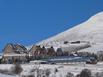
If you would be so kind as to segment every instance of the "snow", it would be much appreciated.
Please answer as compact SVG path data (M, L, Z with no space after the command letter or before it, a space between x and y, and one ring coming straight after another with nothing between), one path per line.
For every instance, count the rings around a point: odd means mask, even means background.
M81 43L79 44L69 44L63 45L63 44L59 47L63 50L61 51L71 51L71 52L79 50L85 48L89 48L87 46L89 45L86 43Z
M53 77L52 76L54 72L53 72L55 69L56 67L58 70L57 74L56 72L56 77L60 77L61 74L63 77L69 72L74 73L72 74L76 75L80 73L82 69L89 69L93 72L91 73L102 72L103 72L103 62L99 62L99 63L94 65L81 63L77 63L73 62L75 63L63 64L52 65L46 64L42 64L38 65L34 64L22 64L23 69L23 73L22 71L21 75L27 75L30 71L32 69L36 67L40 69L50 69L51 71L51 76L49 77ZM9 64L1 64L0 67L0 69L8 69L9 68L10 70L11 65ZM0 74L0 77L20 77L18 76L13 76Z
M17 77L15 76L7 75L1 74L0 73L0 77Z
M99 43L99 44L92 45L91 47L80 50L77 52L84 52L95 53L96 54L101 51L102 53L103 51L103 43Z
M51 44L48 44L48 46L45 46L46 49L51 47L52 45L54 49L56 52L59 47L64 53L65 51L68 52L66 51L71 52L75 51L85 48L87 48L91 45L87 42L76 43L72 44L72 43L65 44L62 42L58 43L60 42L54 42L56 43L52 42ZM41 46L42 48L42 45Z
M9 70L10 70L10 69L12 65L10 64L0 64L0 70L6 70L4 69ZM14 76L2 74L0 72L0 77L16 77L18 76Z
M93 16L88 20L87 21L82 23L83 24L78 25L73 28L72 28L60 33L61 34L58 34L55 36L49 38L38 43L38 44L43 45L45 46L50 44L55 45L51 43L53 42L57 42L66 41L78 41L76 40L85 41L89 41L95 43L103 43L103 36L102 38L103 34L103 12L101 12Z

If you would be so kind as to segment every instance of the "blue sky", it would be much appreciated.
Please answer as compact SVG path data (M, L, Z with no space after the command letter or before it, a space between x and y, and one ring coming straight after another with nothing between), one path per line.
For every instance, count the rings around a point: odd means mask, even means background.
M8 43L19 43L25 45L30 45L47 38L61 32L70 28L87 20L88 18L97 13L103 11L103 0L0 0L0 50L2 50L4 46Z

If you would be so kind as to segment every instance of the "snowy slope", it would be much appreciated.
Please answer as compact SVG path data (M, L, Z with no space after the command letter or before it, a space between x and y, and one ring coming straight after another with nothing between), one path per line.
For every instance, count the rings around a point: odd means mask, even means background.
M103 44L101 42L100 44L96 44L91 46L91 47L79 50L78 52L86 52L93 53L97 54L101 52L103 55Z
M69 41L78 41L76 40L85 41L89 41L95 43L103 43L103 12L101 12L91 17L90 19L83 23L74 27L74 28L69 29L57 35L42 41L39 43L37 44L44 45L52 44L52 42L56 42Z
M17 77L15 76L7 75L1 74L0 73L0 77Z

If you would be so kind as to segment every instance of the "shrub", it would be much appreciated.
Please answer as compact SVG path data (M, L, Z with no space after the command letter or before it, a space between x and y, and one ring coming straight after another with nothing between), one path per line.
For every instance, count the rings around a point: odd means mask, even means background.
M57 73L59 71L56 67L55 69L55 73Z
M70 73L67 73L66 77L74 77L74 74Z
M46 69L45 71L46 77L50 77L49 76L51 72L50 69Z
M94 77L103 77L103 72L99 73L100 72L97 72Z
M77 74L76 77L80 77L80 74Z
M80 77L91 77L91 71L88 69L83 69L81 73L80 72Z
M11 72L14 74L20 74L23 70L20 64L15 64L15 65L11 67Z

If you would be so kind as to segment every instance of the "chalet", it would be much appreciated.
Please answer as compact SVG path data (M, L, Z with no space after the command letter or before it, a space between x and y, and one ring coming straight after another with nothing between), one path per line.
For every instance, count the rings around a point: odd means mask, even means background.
M33 45L31 49L29 51L31 54L31 56L33 59L42 58L46 57L47 53L46 48L44 46L42 47L34 45Z
M41 49L40 57L41 55L44 59L47 55L47 49L43 46Z
M23 62L27 60L26 56L27 57L28 56L27 52L28 52L26 48L24 46L17 44L13 44L9 43L11 44L7 44L3 50L4 54L3 55L3 62L6 63L12 63Z
M56 56L62 56L63 54L63 52L61 48L58 48L56 52Z
M23 63L27 62L27 60L26 56L29 56L26 54L21 54L11 53L7 53L9 54L5 54L4 53L3 58L4 63L9 63L7 64L16 63Z
M56 52L52 46L49 48L47 48L47 55L50 56L56 56Z

